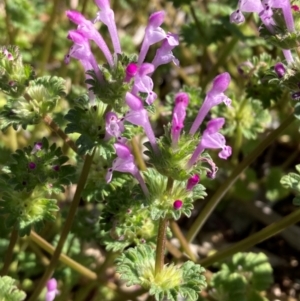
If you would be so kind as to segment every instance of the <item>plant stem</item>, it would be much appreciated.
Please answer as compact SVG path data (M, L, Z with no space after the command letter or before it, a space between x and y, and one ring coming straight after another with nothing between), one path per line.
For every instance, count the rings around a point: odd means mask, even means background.
M165 218L161 218L163 219L160 219L158 232L157 241L156 253L155 270L155 274L157 274L161 272L163 268L164 264L164 260L166 240L166 231L168 223L168 220Z
M13 45L14 43L14 30L12 25L10 16L8 10L8 0L4 0L5 10L5 22L7 34L7 45Z
M199 261L202 266L207 267L216 262L221 261L237 252L243 251L255 245L260 242L265 240L277 234L285 229L290 226L300 221L300 209L297 210L286 216L279 221L271 224L260 231L241 241L232 246L225 249L216 253L215 254L204 259Z
M192 261L196 262L196 258L192 251L191 250L189 244L184 236L175 220L171 220L170 223L170 227L174 236L178 239L180 243L182 248Z
M140 169L140 170L144 171L148 169L147 168L142 156L142 154L139 145L138 141L137 136L136 136L132 138L131 143L134 156Z
M78 150L76 145L73 140L70 139L64 132L53 120L49 115L47 115L43 117L44 122L60 137L61 137L64 142L75 152L77 153Z
M194 239L196 235L200 230L205 222L207 220L211 213L226 193L233 185L237 180L241 174L266 148L291 124L296 120L293 115L289 115L282 123L277 129L272 132L235 168L230 176L223 183L211 198L195 220L187 234L187 241L190 242Z
M57 17L59 10L58 8L60 3L60 0L54 0L51 14L50 19L47 23L45 30L45 41L42 54L40 69L40 74L43 74L45 71L47 63L48 63L52 48L52 45L54 36L54 32L53 28L55 24L55 21Z
M89 279L93 280L97 279L97 274L83 266L66 255L64 254L60 254L59 259L59 260L79 273ZM54 247L41 237L35 232L31 231L30 235L30 239L35 243L41 248L50 254L53 255L55 251Z
M13 250L15 246L18 239L18 232L16 228L14 227L11 233L10 240L7 251L6 252L4 260L4 264L1 271L0 275L3 276L7 274L9 269L9 267L13 257Z
M79 179L74 197L70 207L70 209L68 214L59 240L56 248L52 257L49 265L37 286L30 298L29 297L28 301L33 301L37 300L47 281L53 273L60 256L63 247L71 228L81 197L81 195L86 183L94 154L95 152L95 148L92 155L86 155L84 163L81 174Z

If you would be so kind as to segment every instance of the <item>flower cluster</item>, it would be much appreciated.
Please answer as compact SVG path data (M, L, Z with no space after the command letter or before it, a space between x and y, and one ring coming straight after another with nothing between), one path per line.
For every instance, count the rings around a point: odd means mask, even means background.
M167 158L162 149L166 147L158 143L151 125L148 114L147 105L152 105L157 98L156 94L153 90L153 81L150 77L160 65L172 62L176 65L180 64L171 50L179 44L179 40L176 34L166 32L161 26L165 17L165 11L159 11L152 14L149 18L140 52L136 60L128 63L124 68L124 75L123 80L124 84L130 83L129 89L124 92L124 105L129 108L121 118L117 115L123 112L107 111L105 117L105 141L115 140L114 146L117 157L113 162L106 175L106 182L111 182L113 171L129 173L137 179L145 195L149 197L149 191L135 163L134 158L127 143L127 139L122 136L126 128L126 122L142 127L150 143L153 156L174 165L174 158L178 157L178 151L184 139L194 141L193 149L187 150L184 159L184 164L180 162L180 168L185 176L179 180L189 180L188 189L192 189L194 183L198 183L200 179L197 172L194 168L199 162L204 161L212 167L207 173L210 177L214 177L217 170L216 166L210 158L201 155L206 149L220 149L219 157L226 160L231 154L231 147L226 145L225 137L218 131L224 126L225 118L217 118L209 121L201 137L196 133L212 107L224 102L226 105L230 105L230 99L224 94L230 82L230 75L226 72L216 77L210 89L188 134L182 134L189 98L188 94L181 92L175 96L175 105L171 125L169 150L171 158ZM86 20L82 14L76 11L67 11L68 18L77 25L77 29L69 31L68 38L74 43L64 61L69 62L70 57L78 59L84 67L85 71L89 71L86 76L88 80L91 75L90 70L94 71L94 78L101 84L105 83L106 77L103 67L98 65L90 47L90 41L94 41L102 52L112 70L118 68L118 58L122 53L113 13L108 0L95 0L100 10L93 21ZM104 40L93 24L98 21L107 26L113 46L114 53L112 54ZM151 45L161 42L151 63L144 62ZM89 97L92 104L95 100L92 87L88 87L90 92ZM181 200L174 200L174 209L176 210L181 207ZM178 179L174 173L171 178Z
M273 83L279 82L279 85L284 86L291 91L291 98L294 100L299 100L300 90L299 92L300 74L300 65L298 57L293 57L292 50L299 47L300 39L299 6L291 4L289 0L254 0L250 1L246 0L239 0L238 5L238 9L231 14L230 21L237 24L243 22L245 19L242 13L245 12L253 12L258 14L263 24L260 28L260 35L265 38L269 42L282 49L286 62L286 64L279 62L273 67L273 73L269 75L273 79Z
M239 0L237 10L232 13L230 17L230 21L238 24L246 21L242 13L245 12L253 12L258 14L263 24L269 33L274 36L277 35L278 37L278 30L280 26L280 22L276 21L274 17L274 9L280 9L286 25L287 34L283 37L280 37L281 42L284 40L288 40L291 35L296 32L292 11L297 10L297 6L291 5L289 0L249 0ZM293 57L290 49L284 47L290 43L282 44L281 47L286 60L289 64L293 62ZM280 28L282 33L283 28Z

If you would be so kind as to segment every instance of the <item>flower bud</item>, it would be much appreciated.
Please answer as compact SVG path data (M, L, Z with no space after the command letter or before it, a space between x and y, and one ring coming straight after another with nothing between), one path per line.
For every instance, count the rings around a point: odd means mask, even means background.
M194 186L198 184L200 180L200 176L197 174L194 175L188 179L187 186L187 190L191 190L195 187Z
M30 162L28 165L28 168L32 170L36 168L36 164L34 162Z
M274 70L276 73L278 77L278 78L282 78L284 75L286 71L285 66L280 62L278 63L274 66Z
M183 204L184 203L180 200L176 200L175 202L174 200L173 207L176 211L177 210L181 209L181 208Z

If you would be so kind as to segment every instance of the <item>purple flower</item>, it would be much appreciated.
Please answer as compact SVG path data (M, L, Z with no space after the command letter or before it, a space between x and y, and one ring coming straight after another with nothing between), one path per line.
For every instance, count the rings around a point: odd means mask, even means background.
M115 113L111 112L108 112L106 115L105 119L106 121L106 133L104 139L104 140L108 140L113 137L117 138L121 136L121 134L125 129L123 123L124 118L120 119L118 117Z
M48 280L46 285L47 289L46 298L45 296L45 301L52 301L56 298L54 297L60 292L57 289L57 282L55 278L51 278L53 279Z
M205 99L191 128L189 134L194 135L196 131L197 131L204 119L207 114L212 107L217 105L224 101L225 105L230 106L231 102L231 100L223 93L228 87L231 79L229 73L226 72L219 75L214 79L212 87L207 94Z
M9 52L8 51L5 47L3 51L2 51L4 55L5 55L8 60L13 60L14 59L12 54Z
M175 100L175 107L173 113L172 125L171 130L172 144L175 148L177 146L181 131L184 126L184 121L186 114L186 109L188 105L189 101L189 98L187 93L181 92L176 95Z
M230 22L238 24L243 22L245 21L245 17L243 16L242 12L253 12L260 13L264 8L262 5L260 0L239 0L238 5L238 9L231 14L230 18Z
M197 174L194 175L188 179L187 186L186 190L187 188L187 190L191 190L195 187L194 186L198 184L200 180L200 176Z
M31 154L34 154L42 149L42 143L40 142L36 142L38 143L35 143L33 148L31 152Z
M66 14L69 19L74 23L78 25L77 32L81 33L84 37L95 42L103 53L110 66L113 66L113 59L109 49L106 43L103 39L99 32L97 31L92 22L86 19L85 18L80 12L74 11L66 11Z
M159 11L154 13L149 17L149 21L147 26L145 30L145 34L143 42L141 48L138 60L138 65L140 65L143 63L150 46L166 38L166 34L165 32L160 26L163 22L164 21L165 13L164 11Z
M125 120L126 120L135 125L141 126L145 129L144 130L155 153L159 153L158 147L156 141L155 135L154 134L149 120L148 113L146 109L144 109L141 99L129 92L127 92L125 98L126 102L130 109L130 110L125 116Z
M151 78L151 77L147 75L153 73L154 69L153 65L149 63L145 63L140 66L139 67L134 77L134 84L131 93L137 96L138 96L138 92L148 93L147 94L146 103L150 105L151 104L152 104L157 97L156 93L154 92L153 91L153 82Z
M148 196L149 192L142 177L141 176L137 167L134 162L134 158L129 148L126 144L122 143L115 143L114 146L117 156L117 157L113 162L112 167L108 169L108 171L106 175L106 180L108 184L111 180L113 171L117 171L131 174L138 180L145 195Z
M28 168L32 170L34 170L36 168L36 164L33 162L29 162L28 164Z
M175 202L174 200L173 207L176 211L177 210L181 209L183 204L184 203L180 200L176 200Z
M153 63L155 70L159 65L166 64L173 62L177 67L179 64L179 60L174 56L172 52L173 48L179 45L179 42L178 35L170 33L168 33L161 46L158 50L157 48L156 54L152 62L152 65Z
M283 14L287 27L290 32L295 32L295 27L293 18L291 5L289 0L262 0L262 3L265 8L269 7L277 9L282 9Z
M278 63L274 66L274 70L276 73L278 77L278 78L282 78L284 75L286 71L286 69L284 65L280 62Z
M211 120L207 123L207 127L203 134L199 143L191 158L188 163L188 168L190 168L196 161L199 155L206 149L223 149L218 153L219 157L223 159L227 159L231 154L232 152L231 147L226 145L226 141L224 136L218 132L221 129L225 122L225 118L216 118Z
M82 35L83 34L77 31L79 30L71 30L68 35L68 39L73 40L74 44L70 49L69 53L66 55L65 60L66 63L69 63L70 57L72 57L78 59L82 64L86 72L88 70L94 69L96 75L99 81L103 80L102 79L102 75L99 68L96 60L90 49L89 43L86 37Z
M100 21L105 24L108 28L113 45L114 49L114 52L117 53L121 54L122 53L118 35L115 21L114 17L114 13L112 9L110 7L110 1L108 0L95 0L97 6L102 10L97 13L97 16L93 22Z

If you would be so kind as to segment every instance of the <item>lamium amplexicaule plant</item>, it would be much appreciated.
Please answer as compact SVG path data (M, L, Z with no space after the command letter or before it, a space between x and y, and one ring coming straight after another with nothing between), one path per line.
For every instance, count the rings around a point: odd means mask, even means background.
M1 251L0 301L69 300L152 300L195 301L272 300L268 290L273 282L272 269L266 254L249 252L252 247L300 221L300 208L232 245L199 257L192 243L215 208L228 192L233 199L251 195L248 186L250 165L283 134L294 136L300 134L288 134L286 129L300 117L300 51L300 8L294 0L239 0L235 11L222 0L220 12L213 0L211 5L188 1L174 1L173 5L186 14L188 22L175 32L167 31L168 7L149 13L131 10L131 15L148 18L139 52L132 54L129 40L124 38L127 20L118 30L115 19L124 5L138 8L140 2L117 4L115 12L109 0L95 0L98 10L92 20L87 17L96 7L93 3L83 0L82 10L66 9L65 16L69 19L68 28L60 28L59 39L65 34L69 49L60 60L63 73L42 75L52 51L46 48L41 69L18 40L17 17L12 5L5 2L8 43L0 47L0 76L1 106L0 117L2 162L0 177ZM157 79L174 67L180 75L185 58L180 52L193 47L192 54L202 55L213 64L209 72L204 58L199 83L194 79L172 87L167 96L161 92ZM273 184L277 192L287 188L296 195L294 205L300 205L300 176L293 171L294 164L290 170L282 169L282 179ZM54 1L50 21L38 38L49 47L61 47L46 39L53 39L59 1ZM261 49L256 57L242 48L252 46L244 39L251 26L258 24L256 40ZM80 66L84 69L85 81L70 90L70 82L67 78L68 68L74 72ZM229 65L226 61L237 43L241 43L241 57L236 57ZM24 23L30 17L26 11L27 2L22 0L19 4L24 13ZM226 49L213 59L211 53L220 45ZM296 162L298 145L294 154L285 166ZM209 20L199 13L205 5Z

